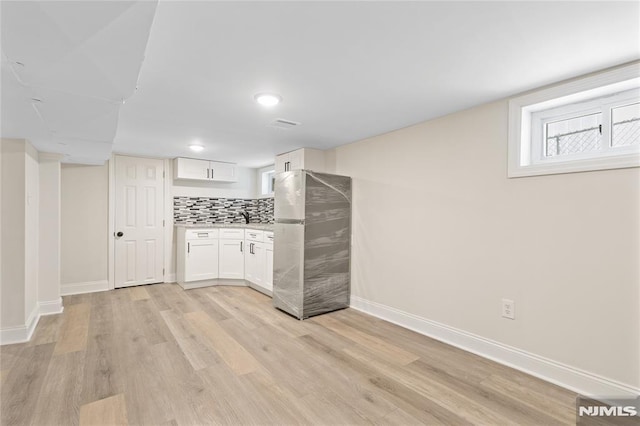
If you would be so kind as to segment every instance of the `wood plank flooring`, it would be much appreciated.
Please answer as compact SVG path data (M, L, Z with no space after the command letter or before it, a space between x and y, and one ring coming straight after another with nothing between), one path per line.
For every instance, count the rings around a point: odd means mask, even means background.
M358 425L363 424L386 425L434 424L459 425L548 425L575 424L575 393L351 309L299 321L271 307L271 299L246 287L211 287L185 291L174 284L161 284L97 293L64 297L64 314L42 318L30 342L0 347L1 425L199 425L218 424L241 425Z

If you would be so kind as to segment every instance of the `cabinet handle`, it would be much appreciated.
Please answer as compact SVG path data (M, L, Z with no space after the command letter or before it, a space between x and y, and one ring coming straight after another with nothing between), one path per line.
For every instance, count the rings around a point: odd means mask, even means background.
M240 252L243 252L243 243L241 240L240 245Z
M188 243L187 247L188 245L188 253L190 253L190 243Z
M207 169L207 179L209 179L209 169Z
M211 168L210 171L211 171L211 175L210 178L213 179L214 177L214 169Z

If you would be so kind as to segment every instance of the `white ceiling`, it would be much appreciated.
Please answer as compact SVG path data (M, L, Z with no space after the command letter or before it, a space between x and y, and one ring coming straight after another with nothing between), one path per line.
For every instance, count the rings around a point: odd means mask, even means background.
M234 162L256 168L273 162L273 155L299 147L329 148L382 133L533 88L640 58L640 2L163 2L134 3L94 2L84 4L56 2L31 3L33 8L15 16L16 6L2 2L2 49L4 54L2 72L2 137L29 137L41 151L66 152L68 161L101 162L113 152L164 157L187 156ZM252 100L257 92L273 91L283 96L283 103L273 109L262 108ZM30 26L33 14L44 8L56 25ZM266 126L277 117L303 123L294 129L279 130ZM34 126L32 93L46 98L35 106L42 117ZM196 139L207 149L195 155L186 146ZM16 73L26 84L11 82ZM26 63L23 70L11 60Z

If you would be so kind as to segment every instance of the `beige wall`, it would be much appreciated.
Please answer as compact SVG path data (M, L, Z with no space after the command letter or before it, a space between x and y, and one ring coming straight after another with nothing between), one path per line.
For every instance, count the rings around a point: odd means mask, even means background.
M640 168L507 179L507 102L502 100L338 148L328 153L337 173L353 176L353 295L459 329L636 387L640 386L639 243ZM500 300L504 297L515 300L516 320L501 319Z
M107 272L108 236L108 165L98 166L70 165L64 164L61 169L61 286L95 282L106 282L108 278Z
M25 295L24 291L25 273L24 263L25 247L25 240L24 236L26 212L25 193L25 165L23 141L2 139L1 143L2 153L2 225L1 229L2 247L2 277L0 291L1 312L0 325L2 329L24 325L26 317L25 312Z
M26 204L25 243L25 313L28 318L37 309L38 299L39 259L39 219L40 215L39 198L39 174L38 153L29 142L25 142L25 183L26 189L25 200Z
M3 210L1 219L2 271L0 291L1 306L0 329L4 330L24 326L32 314L37 314L38 300L38 264L39 194L38 153L26 140L2 139L2 170L1 193Z
M60 303L60 239L61 233L60 210L61 194L60 190L61 184L61 167L60 160L64 157L60 154L39 153L39 190L40 194L39 241L39 268L38 291L38 301L50 304Z

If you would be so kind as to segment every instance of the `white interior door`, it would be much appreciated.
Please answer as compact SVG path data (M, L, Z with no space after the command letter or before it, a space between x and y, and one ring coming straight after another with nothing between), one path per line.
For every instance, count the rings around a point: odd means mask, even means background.
M164 202L163 173L164 169L163 160L121 156L115 156L115 236L115 288L137 285L163 282L164 254L163 206Z

